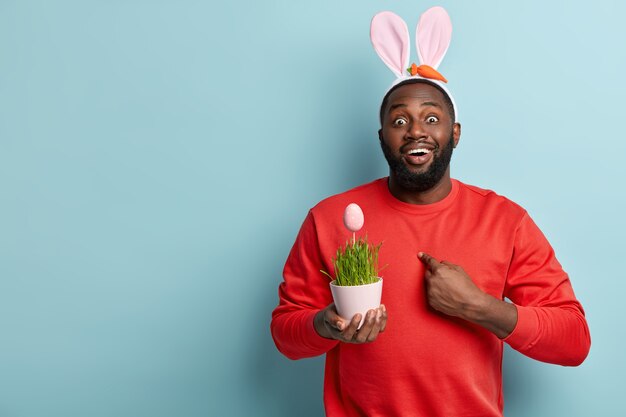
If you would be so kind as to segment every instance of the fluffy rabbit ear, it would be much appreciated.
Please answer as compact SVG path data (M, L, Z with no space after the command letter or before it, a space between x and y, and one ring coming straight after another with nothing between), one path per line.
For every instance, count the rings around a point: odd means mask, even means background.
M437 69L446 53L451 40L452 26L450 18L444 8L436 6L429 9L421 15L416 30L416 46L419 62L435 69Z
M410 51L410 42L408 29L406 23L398 16L391 12L385 11L375 15L371 23L370 36L374 49L382 60L398 77L402 77L404 72L409 65Z

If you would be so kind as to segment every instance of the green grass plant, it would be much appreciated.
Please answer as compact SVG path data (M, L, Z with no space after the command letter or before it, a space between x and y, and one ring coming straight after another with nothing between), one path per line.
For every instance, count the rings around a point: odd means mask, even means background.
M335 284L339 286L352 286L370 284L377 282L379 278L378 257L379 250L382 244L372 245L367 242L367 237L347 241L345 246L338 249L336 255L333 259L335 278L325 271L321 270L322 273L335 280Z

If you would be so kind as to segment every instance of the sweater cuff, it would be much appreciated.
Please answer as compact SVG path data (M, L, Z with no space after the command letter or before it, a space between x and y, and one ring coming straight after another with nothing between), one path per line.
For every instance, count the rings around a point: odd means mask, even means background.
M333 339L328 339L323 337L319 335L315 329L314 325L314 321L316 314L321 310L313 310L315 311L307 312L305 317L303 317L306 324L306 331L309 337L305 338L312 344L308 347L312 350L327 352L336 346L340 342Z
M539 320L535 310L533 307L521 306L515 305L517 309L517 313L518 317L516 325L513 330L503 341L510 345L514 349L520 351L527 351L531 349L536 342L539 325Z

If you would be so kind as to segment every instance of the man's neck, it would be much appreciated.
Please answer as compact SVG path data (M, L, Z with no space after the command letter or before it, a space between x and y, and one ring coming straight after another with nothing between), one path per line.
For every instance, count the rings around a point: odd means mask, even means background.
M414 191L403 188L391 174L388 181L389 192L397 199L408 204L424 205L435 203L444 199L451 192L452 186L449 171L444 176L436 185L429 189L424 191Z

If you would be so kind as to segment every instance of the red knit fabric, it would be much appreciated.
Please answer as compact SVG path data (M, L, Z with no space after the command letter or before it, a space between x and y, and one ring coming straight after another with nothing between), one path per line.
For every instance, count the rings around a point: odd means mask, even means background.
M504 341L525 355L543 361L564 365L578 365L586 357L591 342L582 307L575 297L567 275L562 269L545 237L521 207L497 194L453 180L452 190L444 200L430 205L410 205L396 199L388 192L387 179L383 178L322 201L310 211L304 222L284 268L284 281L279 288L279 304L272 314L271 330L276 346L287 358L296 359L326 354L324 399L327 416L478 416L502 416L503 405L501 375L503 341L480 326L436 312L427 304L423 279L425 269L416 256L419 251L461 265L479 288L500 299L509 298L518 307L518 322L515 329ZM351 235L342 224L343 209L352 201L362 207L366 223L357 236L367 233L370 243L384 242L379 255L381 265L389 264L381 273L384 279L382 301L388 312L387 330L372 343L359 345L340 343L320 337L313 327L313 315L332 302L328 279L319 270L332 271L332 257Z

